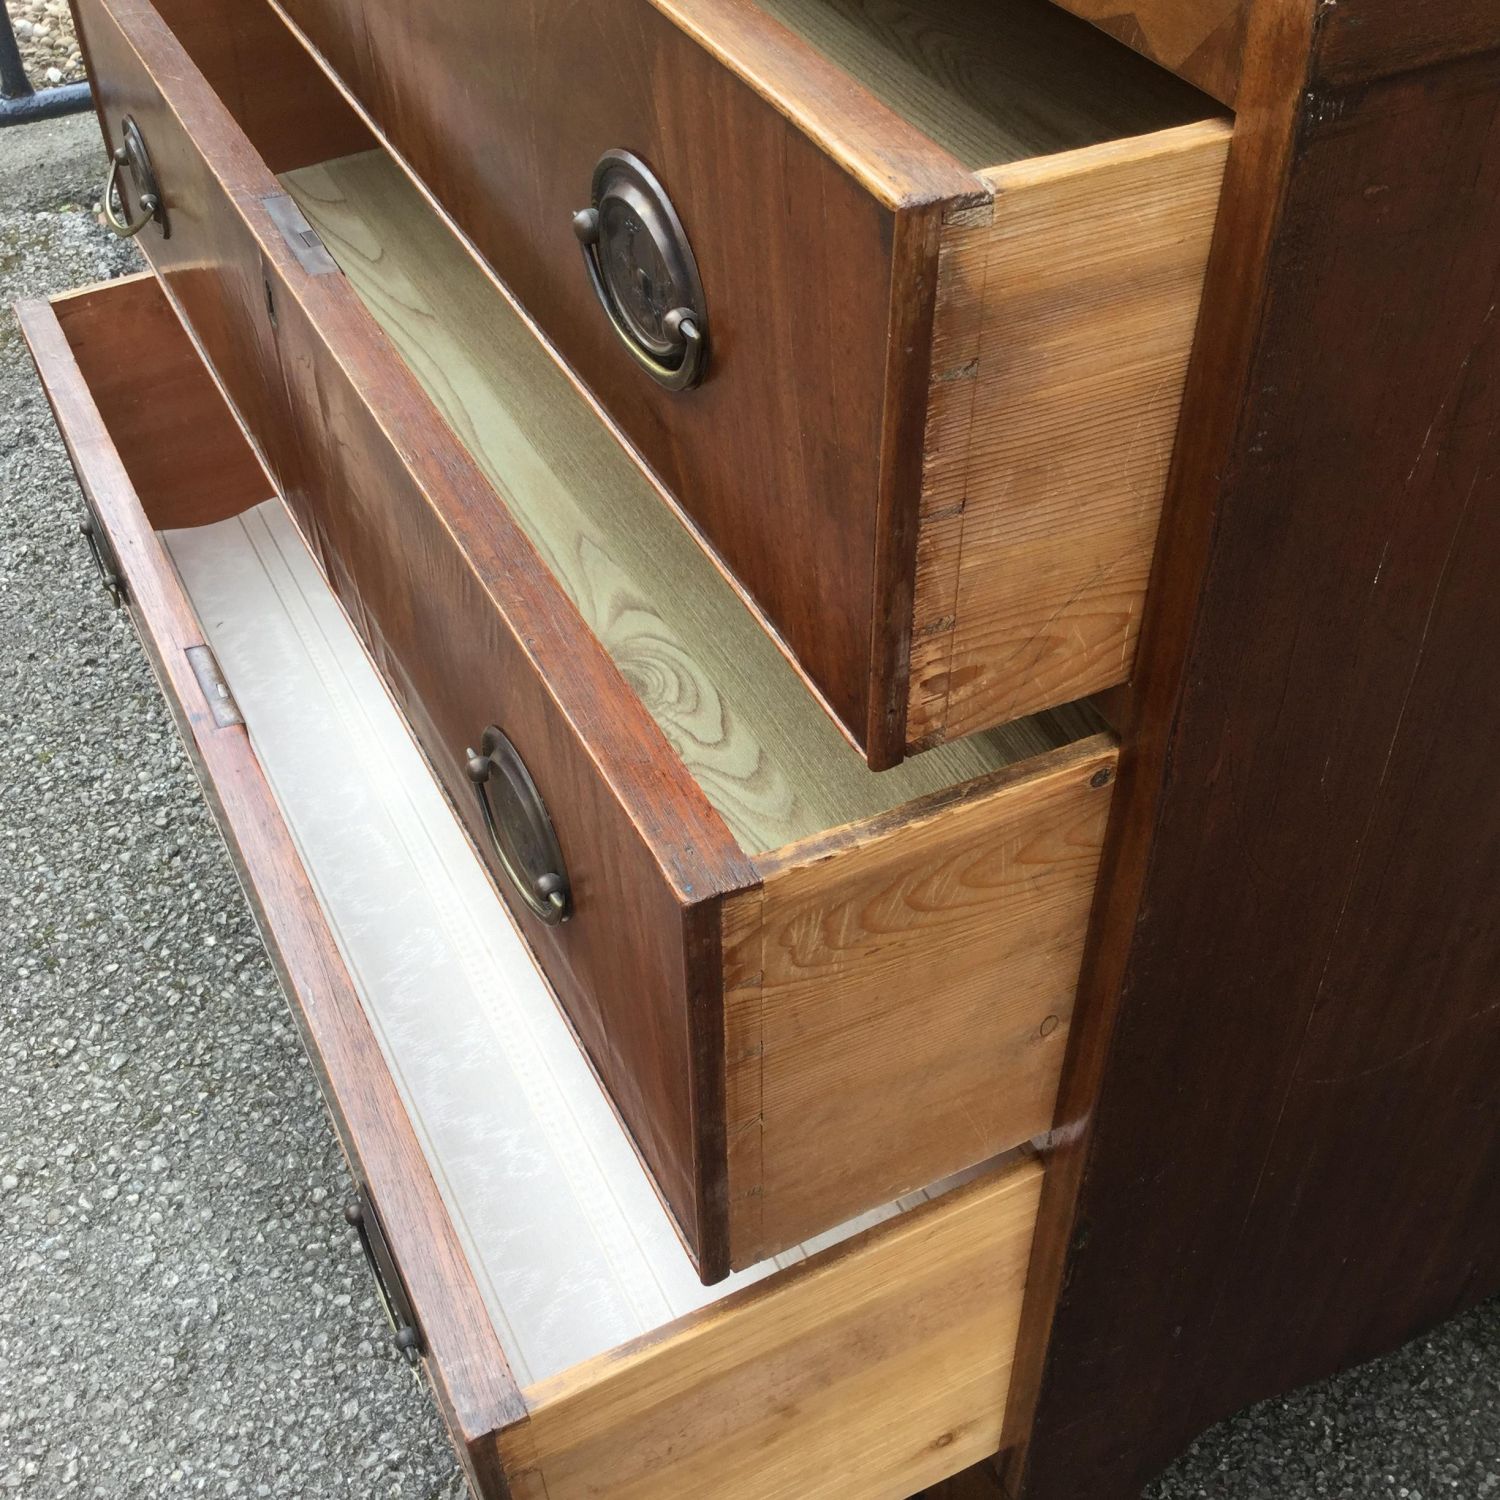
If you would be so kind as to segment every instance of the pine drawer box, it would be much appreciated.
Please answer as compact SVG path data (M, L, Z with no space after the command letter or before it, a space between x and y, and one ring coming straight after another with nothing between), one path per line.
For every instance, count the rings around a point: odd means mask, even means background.
M559 6L413 0L280 0L312 47L556 345L763 617L871 766L1119 684L1129 678L1230 131L1217 104L1043 0L601 0Z
M359 1190L351 1209L403 1349L426 1369L477 1494L486 1497L734 1497L906 1495L993 1451L999 1437L1042 1169L1024 1155L891 1204L710 1292L699 1283L630 1145L351 628L155 279L143 276L21 309L22 323L79 475L102 574L130 611L236 862L310 1047Z
M138 239L233 404L498 884L651 1172L705 1281L713 1281L889 1201L1018 1146L1049 1129L1112 786L1117 746L1086 707L1049 713L938 751L882 776L868 770L541 345L382 152L366 150L363 128L267 7L184 7L168 16L141 0L81 0L78 11L107 136L126 152L119 209L144 222ZM252 102L261 76L278 78L276 110Z

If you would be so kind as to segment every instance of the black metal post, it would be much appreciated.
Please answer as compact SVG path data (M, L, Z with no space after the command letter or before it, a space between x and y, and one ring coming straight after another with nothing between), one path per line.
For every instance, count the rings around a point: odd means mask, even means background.
M9 15L0 0L0 126L25 123L81 112L90 106L91 96L88 83L80 82L36 91L27 75Z
M0 4L0 97L8 101L21 99L32 95L34 91L24 67L10 17L4 6Z

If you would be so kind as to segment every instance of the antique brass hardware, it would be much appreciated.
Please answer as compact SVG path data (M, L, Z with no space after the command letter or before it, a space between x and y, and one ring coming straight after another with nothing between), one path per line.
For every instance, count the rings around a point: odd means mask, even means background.
M150 222L157 222L165 238L170 237L170 227L164 203L145 140L133 117L126 115L122 122L123 143L111 153L109 170L101 197L101 207L109 227L121 238L131 238L139 234ZM131 217L120 178L121 168L127 171L134 185L137 209ZM113 203L117 193L128 216L123 219L117 215Z
M643 161L626 151L609 151L598 161L593 178L591 206L574 214L573 227L583 249L584 264L593 290L622 343L637 363L662 385L673 390L686 390L703 380L709 353L706 304L698 270L685 230L662 185Z
M123 574L109 538L91 509L86 507L78 522L78 530L87 542L101 582L116 608L122 607L126 599L126 586Z
M562 852L542 796L512 743L496 726L486 728L478 751L468 750L467 773L473 782L487 830L505 873L531 912L543 922L556 926L572 915L571 891Z
M411 1365L416 1365L425 1351L425 1341L377 1212L367 1190L361 1187L354 1202L345 1208L345 1220L356 1230L385 1314L394 1332L397 1345Z

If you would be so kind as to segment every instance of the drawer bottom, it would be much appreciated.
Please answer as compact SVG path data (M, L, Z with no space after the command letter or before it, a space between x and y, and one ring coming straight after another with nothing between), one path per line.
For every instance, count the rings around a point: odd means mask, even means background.
M23 323L91 508L95 537L124 593L277 960L361 1189L375 1262L410 1354L424 1363L477 1492L523 1496L905 1497L997 1448L1042 1171L1029 1157L995 1164L885 1208L708 1290L701 1285L608 1102L353 631L154 281L140 278L23 310ZM128 391L166 389L183 432L216 434L214 479L177 477L132 440Z

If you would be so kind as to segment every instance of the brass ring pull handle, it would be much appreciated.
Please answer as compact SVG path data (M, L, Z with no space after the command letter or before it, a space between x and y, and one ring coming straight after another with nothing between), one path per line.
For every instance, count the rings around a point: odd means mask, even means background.
M409 1364L415 1366L425 1351L425 1342L408 1294L387 1242L382 1224L367 1191L361 1187L354 1202L347 1205L344 1212L346 1221L356 1232L375 1285L380 1303L395 1335L395 1341Z
M132 117L126 116L122 123L123 144L113 151L101 199L101 208L109 227L120 238L134 238L153 220L161 226L165 238L170 232L162 198L145 140ZM135 214L122 219L115 211L114 200L118 193L122 207L127 207L120 179L122 167L130 174L135 186L137 209Z
M588 279L616 334L639 366L667 389L682 391L697 385L705 374L708 356L708 327L705 300L696 264L684 228L661 184L642 160L625 151L609 151L601 158L594 172L591 206L573 215L573 229L581 245Z
M548 925L559 925L572 915L571 891L562 852L542 796L512 743L497 727L486 728L478 751L468 750L467 773L475 786L483 819L505 873L532 914Z
M124 603L126 596L125 581L109 539L91 510L86 508L78 523L78 530L87 542L102 584L117 609Z

